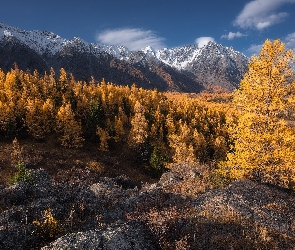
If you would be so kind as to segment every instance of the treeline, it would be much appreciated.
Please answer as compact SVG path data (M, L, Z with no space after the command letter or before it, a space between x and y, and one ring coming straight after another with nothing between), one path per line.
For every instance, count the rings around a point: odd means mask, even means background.
M62 146L80 148L88 141L97 142L97 147L92 150L106 151L125 145L138 154L142 162L150 164L155 168L162 169L164 162L199 162L218 161L225 158L230 142L226 122L226 116L228 112L228 102L230 95L221 95L217 98L209 94L198 95L198 97L161 93L156 90L146 90L132 86L119 86L103 81L97 84L94 80L88 83L77 81L62 68L57 76L52 69L49 73L41 76L36 70L33 74L15 68L6 74L0 70L0 136L12 138L16 136L31 136L38 140L45 140L49 135L56 134Z

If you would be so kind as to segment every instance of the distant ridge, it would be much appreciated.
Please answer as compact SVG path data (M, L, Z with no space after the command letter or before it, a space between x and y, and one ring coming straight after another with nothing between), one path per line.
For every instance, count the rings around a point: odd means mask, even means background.
M170 49L166 48L155 50L149 46L139 51L131 51L127 48L123 46L110 46L88 43L75 36L72 40L66 40L51 32L34 30L35 31L26 31L0 23L0 68L6 71L13 67L15 62L21 70L32 70L36 69L41 73L48 71L52 67L57 73L62 66L69 73L71 73L78 80L90 81L92 75L96 80L100 80L104 77L106 81L124 85L130 85L134 83L139 87L150 89L156 88L162 91L167 90L171 91L192 92L198 92L209 87L216 86L220 86L229 90L233 90L238 87L240 81L246 71L249 60L245 55L235 50L213 42L210 42L202 48L192 45L184 46Z

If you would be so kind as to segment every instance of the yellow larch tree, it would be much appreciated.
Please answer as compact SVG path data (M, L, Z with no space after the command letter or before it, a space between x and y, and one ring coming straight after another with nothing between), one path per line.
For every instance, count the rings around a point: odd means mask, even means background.
M202 133L197 131L198 130L194 129L193 136L193 142L195 153L196 158L200 160L202 162L208 160L206 159L207 149L207 143Z
M97 129L97 133L95 133L99 136L100 140L100 144L99 149L101 151L108 151L109 147L108 146L108 140L112 137L110 137L108 132L107 129L100 128L98 125Z
M127 124L128 124L129 120L127 115L125 113L122 107L119 107L118 110L118 119L120 119L123 125L123 126Z
M44 101L37 98L33 99L35 100L30 99L27 101L26 110L25 124L28 129L28 131L34 138L39 139L43 139L46 135L47 134L51 132L53 127L54 113L53 105L52 101L48 98L44 103Z
M193 163L197 162L197 160L194 153L194 149L193 144L194 140L193 133L190 127L185 123L180 120L178 124L179 128L177 132L169 135L168 140L169 138L169 146L173 149L174 153L172 157L174 163L175 162L184 162Z
M124 127L122 122L120 118L120 117L115 116L114 126L115 132L114 140L117 142L118 142L123 139L123 137L125 134Z
M165 123L165 117L161 112L159 104L153 116L153 122L151 126L151 133L150 131L152 142L153 140L153 144L160 145L162 144L164 139L163 130Z
M24 118L25 109L24 106L24 101L22 97L21 91L22 87L19 78L20 72L17 68L7 73L5 77L2 76L2 82L0 86L0 129L4 131L6 135L10 136L18 134L17 133L19 129L20 131L22 119Z
M249 64L249 68L240 84L240 88L234 93L233 103L240 113L237 123L232 129L233 133L234 145L231 152L227 154L227 160L221 163L219 171L233 179L242 178L249 178L282 186L287 187L295 181L295 134L294 127L289 126L288 110L294 110L295 89L294 72L290 64L294 58L294 54L292 50L285 50L285 45L279 40L270 41L266 40L258 56L253 56Z
M129 140L129 144L132 146L143 144L146 140L148 136L148 123L145 117L145 110L144 108L139 101L136 101L134 108L134 116L133 116L131 121L132 127L130 131Z
M166 115L165 125L167 132L168 136L174 134L176 130L175 126L175 122L173 116L172 117L171 113L168 113L167 117Z
M72 111L70 103L64 103L59 109L57 115L56 114L57 127L57 131L62 133L62 136L59 138L63 146L71 148L72 147L78 148L83 146L84 138L83 140L82 133L82 128L81 123L76 120L74 112Z

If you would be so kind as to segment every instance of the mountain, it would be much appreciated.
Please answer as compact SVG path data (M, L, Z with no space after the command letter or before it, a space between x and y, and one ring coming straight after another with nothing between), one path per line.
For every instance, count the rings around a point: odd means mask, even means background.
M131 51L127 48L123 46L109 46L92 43L88 43L75 36L72 40L66 40L51 32L45 31L26 31L0 23L0 68L6 71L13 67L15 62L21 70L32 70L36 69L41 73L48 71L52 67L57 73L62 66L69 73L71 73L78 80L90 81L92 75L96 80L100 80L104 77L106 81L124 85L129 85L136 83L137 86L149 89L157 88L161 91L165 90L187 92L198 92L206 88L213 86L220 86L227 89L232 90L236 89L247 68L249 59L243 54L225 46L211 42L201 48L194 45L179 47L170 49L166 48L158 50L148 47L145 48L140 51Z
M214 42L209 42L207 45L199 49L194 45L190 46L186 46L168 50L169 49L158 50L158 58L165 63L180 70L190 76L198 82L202 84L205 88L211 85L218 85L231 90L237 88L240 81L246 71L249 60L246 56L239 52L234 50L232 47L228 48Z

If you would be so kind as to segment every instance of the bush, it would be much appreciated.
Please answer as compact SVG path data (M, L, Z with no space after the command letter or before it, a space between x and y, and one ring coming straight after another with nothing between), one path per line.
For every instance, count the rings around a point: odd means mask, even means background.
M43 222L40 222L37 220L34 221L33 224L36 225L37 229L36 231L39 236L46 239L51 239L53 238L62 231L60 225L60 223L56 220L52 214L51 210L49 207L44 213L43 218Z
M18 163L16 167L17 168L17 172L11 177L10 182L11 183L24 182L28 182L26 183L32 184L34 183L34 179L28 169L26 168L24 163Z
M160 175L164 171L165 167L165 162L167 161L167 157L163 156L163 155L159 147L155 146L151 155L149 162L152 169L155 173L155 174Z

